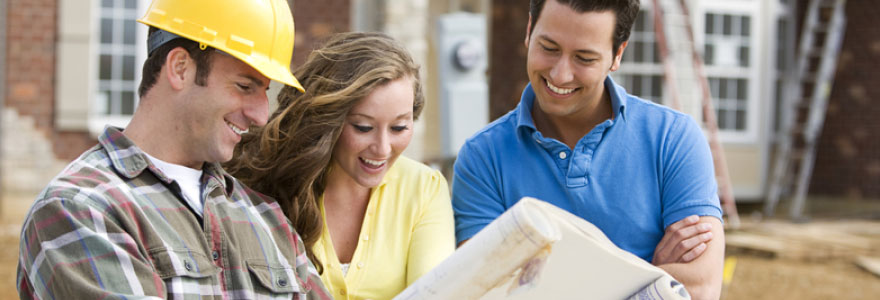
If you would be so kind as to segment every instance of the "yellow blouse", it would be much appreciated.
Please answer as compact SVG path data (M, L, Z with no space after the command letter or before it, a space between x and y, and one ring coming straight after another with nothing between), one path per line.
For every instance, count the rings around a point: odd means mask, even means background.
M401 156L389 169L379 186L372 189L361 229L360 239L352 257L347 274L343 275L341 265L334 249L326 223L326 217L322 235L313 247L316 257L322 262L324 269L321 279L335 299L391 299L425 273L441 262L454 251L454 222L447 182L441 173L413 160ZM319 200L322 214L325 215L322 196Z

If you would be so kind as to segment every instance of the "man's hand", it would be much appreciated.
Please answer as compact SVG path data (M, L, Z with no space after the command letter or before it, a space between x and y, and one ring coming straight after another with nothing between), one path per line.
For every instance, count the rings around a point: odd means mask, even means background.
M652 264L656 265L660 265L672 263L687 263L699 257L707 248L707 242L711 240L713 236L711 231L712 227L710 223L699 223L700 218L696 215L692 215L681 220L667 227L664 235L655 249Z

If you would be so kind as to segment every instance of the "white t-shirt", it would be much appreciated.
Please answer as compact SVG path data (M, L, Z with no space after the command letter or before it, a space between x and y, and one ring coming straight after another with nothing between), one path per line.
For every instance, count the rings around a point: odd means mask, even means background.
M203 212L203 205L201 195L201 185L200 180L204 171L166 162L145 153L152 163L168 177L177 182L186 201L201 218Z

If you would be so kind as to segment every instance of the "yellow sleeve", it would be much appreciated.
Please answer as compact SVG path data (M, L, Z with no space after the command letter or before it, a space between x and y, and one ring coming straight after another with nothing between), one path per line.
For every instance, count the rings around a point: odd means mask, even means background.
M407 287L441 262L455 251L454 221L448 185L442 174L435 170L430 173L430 177L420 189L420 195L425 199L416 199L425 203L421 207L420 217L414 227L408 253L407 270Z

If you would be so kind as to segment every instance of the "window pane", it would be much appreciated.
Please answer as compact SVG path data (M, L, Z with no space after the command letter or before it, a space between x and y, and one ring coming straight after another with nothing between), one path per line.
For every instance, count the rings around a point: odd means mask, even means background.
M719 96L719 80L716 78L709 78L710 89L712 98L716 100L716 103ZM715 104L716 106L717 108L717 104Z
M660 63L661 61L659 55L660 57L660 53L659 48L656 42L652 43L651 42L653 53L653 57L652 58L654 63Z
M125 80L134 80L135 70L135 57L133 56L123 56L123 70L122 79Z
M736 129L739 130L745 130L745 129L746 119L745 121L746 114L744 110L737 110L736 113Z
M134 111L134 93L130 91L125 91L121 93L121 114L130 115L132 115Z
M114 0L102 0L102 7L107 8L112 8L114 5Z
M137 0L125 0L125 8L130 9L136 9L137 5Z
M633 90L632 93L637 96L641 97L645 97L644 96L642 92L642 76L640 75L635 75L633 76L632 77L632 85L631 85Z
M119 92L117 91L108 91L109 95L107 99L107 110L108 114L118 114L118 110Z
M132 19L128 19L123 22L124 24L124 44L131 45L135 45L135 41L136 35L135 31L136 25L135 21Z
M745 37L751 36L750 35L750 17L748 16L744 16L742 17L741 26L741 35Z
M647 11L641 10L638 14L636 21L634 25L634 31L637 32L641 32L645 31L645 20Z
M727 94L728 86L727 88L728 80L726 79L719 79L719 98L727 98Z
M748 67L750 62L749 61L749 47L747 46L741 46L739 49L739 65L743 67Z
M634 41L633 45L634 47L634 61L637 62L644 62L643 55L643 43L638 41Z
M719 109L718 109L716 113L718 118L717 119L719 129L729 129L728 120L727 115L725 110Z
M710 65L714 64L714 46L711 44L706 43L704 47L705 47L704 52L704 60L705 64Z
M709 34L711 34L715 33L715 28L714 24L715 20L715 15L710 13L706 14L705 23L705 32Z
M102 80L108 80L112 78L112 56L108 55L101 55L99 65L99 78Z
M747 81L744 79L737 79L737 92L736 99L744 100L747 99Z
M101 33L101 37L100 39L101 43L107 44L112 43L113 31L113 20L111 19L102 18L101 21L101 27L100 29Z
M98 106L101 111L97 112L101 114L106 114L109 112L110 106L110 95L109 91L100 91L97 98L98 103L97 108Z
M662 80L661 76L652 76L652 86L653 90L652 94L655 98L656 97L655 101L660 101L662 97Z
M732 27L732 16L730 15L724 15L723 18L723 25L722 29L724 35L731 35Z

